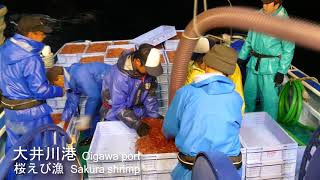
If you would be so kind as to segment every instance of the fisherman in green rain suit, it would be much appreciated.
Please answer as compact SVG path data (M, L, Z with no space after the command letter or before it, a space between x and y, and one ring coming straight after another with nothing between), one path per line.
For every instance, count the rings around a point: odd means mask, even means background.
M244 92L246 107L246 112L252 112L256 110L256 102L257 96L261 98L263 111L269 113L276 121L278 110L278 87L282 84L284 76L287 72L290 66L294 53L295 44L294 43L283 40L257 32L249 31L245 42L238 56L238 63L242 68L246 66L247 68L247 75L244 88ZM263 6L261 12L273 16L288 18L288 14L282 4L281 0L262 0ZM248 63L245 61L249 56L252 55Z

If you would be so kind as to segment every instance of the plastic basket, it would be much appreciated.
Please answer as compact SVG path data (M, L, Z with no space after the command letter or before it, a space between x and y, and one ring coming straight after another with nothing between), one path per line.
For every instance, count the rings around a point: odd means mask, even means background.
M100 55L101 54L105 54L109 45L111 45L114 43L111 41L94 41L96 42L91 42L88 44L88 48L86 49L85 54L96 54ZM93 46L98 44L102 44L104 45L102 46L95 50L91 49L92 47ZM104 46L106 47L104 48L103 46Z
M80 59L79 58L79 54L84 54L88 46L88 43L86 42L82 43L68 43L64 44L62 48L59 51L57 55L58 60L57 63L58 64L60 64L64 66L69 66L74 63L78 63ZM68 46L69 45L83 45L86 47L81 52L70 54L61 54L61 53L66 46Z
M165 50L176 51L179 43L181 41L179 40L167 40L167 42L166 40L164 44Z
M105 56L105 59L108 59L113 58L118 59L123 51L125 50L129 50L134 51L136 48L137 47L133 44L128 44L124 45L112 45L108 46L107 52Z
M297 154L297 149L298 145L266 112L259 112L255 113L247 113L244 118L240 132L240 139L243 146L247 152L247 160L246 164L251 164L277 162L282 162L290 160L296 160Z
M147 43L155 46L175 36L176 36L176 31L174 26L169 26L164 25L160 26L130 41L133 43L139 45L145 43Z

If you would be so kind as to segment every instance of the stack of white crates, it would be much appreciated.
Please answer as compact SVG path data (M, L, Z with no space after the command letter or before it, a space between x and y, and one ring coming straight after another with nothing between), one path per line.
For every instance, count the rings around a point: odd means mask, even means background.
M245 177L247 180L266 179L279 179L294 180L295 176L295 172L297 155L297 151L298 145L266 112L260 112L258 113L247 113L242 123L240 134L241 142L243 146L246 150L246 159L242 160L245 165Z
M91 157L93 158L87 157L87 164L88 168L97 170L96 172L88 173L88 178L107 178L111 179L116 177L135 176L135 175L139 176L141 172L135 173L135 169L139 169L140 165L139 159L133 157L129 162L123 157L131 155L135 156L135 143L138 137L134 129L128 128L125 124L120 121L107 121L105 122L99 122L97 125L92 142L89 149L88 154L93 156ZM132 168L132 171L127 170L123 169L123 171L117 169L117 168ZM97 159L95 159L93 155L98 155L103 156ZM103 171L97 171L103 167Z
M171 75L173 63L175 56L176 51L178 46L180 42L181 34L185 31L181 30L176 30L176 36L164 42L165 55L166 57L167 62L166 71L168 75L168 83L170 84Z
M170 85L171 76L173 64L174 59L176 51L169 50L165 50L165 53L167 61L167 65L166 70L168 74L169 83Z
M62 97L50 98L52 99L47 99L47 104L53 109L54 113L62 113L65 106L65 104L67 99L66 95ZM85 96L81 96L80 99L80 104L79 104L81 116L82 115L84 114L85 104L87 100L87 97Z
M63 109L65 105L66 100L66 96L62 96L64 97L58 97L50 99L47 100L47 104L51 107L55 109Z
M79 59L80 62L82 58L91 57L99 57L100 59L100 56L102 60L105 60L105 56L107 51L108 46L112 45L114 43L111 41L96 41L92 42L88 42L88 47L84 53L82 54L77 55L80 56ZM91 47L97 45L101 45L105 46L105 49L101 49L91 50Z
M138 180L146 179L151 180L166 180L170 179L170 173L177 164L176 153L155 154L143 155L139 153L136 153L135 144L138 137L135 130L128 128L125 124L120 121L107 121L105 122L99 122L96 129L90 148L88 152L87 163L88 168L92 170L88 175L89 179L108 179L121 180L125 179ZM93 155L100 155L100 158L89 158L95 156Z
M161 65L163 69L163 74L158 77L157 78L158 85L156 93L157 93L157 98L159 106L159 113L164 116L168 108L168 89L169 85L168 78L168 74L166 70L167 68L167 63L165 53L163 48L160 49L161 57Z
M178 38L183 31L179 30L176 30L176 36L175 36L168 40L164 41L163 45L163 49L161 49L161 52L164 57L165 62L164 60L161 64L163 68L163 75L157 78L158 82L158 92L157 90L158 96L158 100L160 107L160 114L165 115L168 109L169 89L170 80L173 61L172 56L175 52L177 48L178 44L180 40Z
M124 49L122 50L129 49L134 50L136 49L136 45L130 43L130 40L117 40L115 41L96 41L92 42L88 41L79 43L67 43L57 52L57 56L58 60L57 59L56 65L66 67L68 67L75 63L79 63L80 62L81 58L99 56L103 56L104 62L104 63L112 65L116 63L120 55L120 53L118 56L110 58L111 57L107 57L109 51L113 49ZM84 50L78 53L67 54L63 54L61 53L64 48L65 47L69 45L83 45L85 46ZM91 44L92 45L96 44L100 44L102 43L108 43L107 47L105 51L93 52L87 52Z
M110 54L113 50L117 49L118 50L122 49L123 50L132 50L132 51L136 50L136 45L134 44L114 44L120 41L113 41L113 45L108 46L104 61L106 64L110 64L112 65L117 63L119 56L120 58L121 53L119 54L114 54L111 56L108 55L109 52Z
M130 41L133 43L139 45L145 43L147 43L155 46L167 40L168 39L173 37L176 36L176 30L174 26L170 26L162 25L148 32L147 32L132 40Z
M64 45L57 53L57 57L58 59L56 63L59 66L68 67L73 64L76 63L78 63L80 60L81 55L85 54L85 52L88 47L88 42L84 42L82 43L68 43L64 44ZM83 45L85 46L84 50L78 53L68 54L62 54L61 52L67 45Z
M47 104L52 108L53 112L53 114L62 114L65 104L66 100L66 96L62 96L64 97L60 97L49 99L47 99ZM77 117L72 117L70 121L66 131L67 133L70 137L72 140L74 148L75 147L77 146L77 141L79 137L80 133L76 128L75 129Z
M142 175L141 179L144 180L170 180L171 178L170 174L177 164L178 162L176 153L164 153L160 154L144 154L140 156L141 158L141 175Z

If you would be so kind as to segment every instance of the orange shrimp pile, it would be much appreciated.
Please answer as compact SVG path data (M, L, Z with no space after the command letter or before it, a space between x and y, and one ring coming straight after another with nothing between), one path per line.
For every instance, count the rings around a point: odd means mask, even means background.
M175 145L174 139L167 140L163 134L162 131L162 125L163 121L159 119L150 118L146 118L142 120L149 125L151 129L150 128L149 134L138 139L136 143L136 150L144 154L149 154L168 153L176 152L178 151Z

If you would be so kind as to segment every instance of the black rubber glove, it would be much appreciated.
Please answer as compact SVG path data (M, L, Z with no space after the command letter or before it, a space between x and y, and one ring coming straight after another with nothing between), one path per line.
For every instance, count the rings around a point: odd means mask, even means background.
M239 66L241 70L241 68L246 69L246 66L248 62L247 60L243 60L238 58L237 63Z
M239 66L241 73L242 77L242 81L243 87L246 80L246 66L248 62L247 60L243 60L238 58L237 63Z
M164 120L164 116L160 115L159 116L158 118Z
M277 72L275 76L274 81L276 85L281 85L284 79L284 74Z
M141 137L147 135L149 133L150 127L148 124L142 122L137 128L136 130L137 134Z

